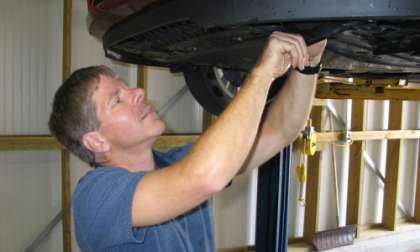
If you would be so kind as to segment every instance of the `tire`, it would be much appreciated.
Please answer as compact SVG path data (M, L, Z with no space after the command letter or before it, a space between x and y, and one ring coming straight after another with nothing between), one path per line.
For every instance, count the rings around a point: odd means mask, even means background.
M224 110L239 90L247 75L245 72L229 70L224 70L219 68L204 66L194 66L196 67L191 67L184 70L184 77L188 87L193 96L206 111L215 115L219 115ZM286 75L276 80L271 87L268 95L267 104L269 104L272 99L282 87L287 77Z

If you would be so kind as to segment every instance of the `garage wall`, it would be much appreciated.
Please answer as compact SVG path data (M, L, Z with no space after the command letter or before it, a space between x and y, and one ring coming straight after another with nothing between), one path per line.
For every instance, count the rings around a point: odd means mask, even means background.
M62 1L54 0L41 0L37 1L25 0L8 1L0 0L0 130L0 134L48 134L46 123L50 109L50 102L54 91L52 87L57 86L61 79L62 9ZM42 229L55 215L61 207L60 193L60 171L56 165L60 160L59 152L47 151L15 151L11 152L0 152L0 251L21 251L32 242ZM39 251L58 251L61 246L61 227L58 227L42 246Z
M63 7L62 0L18 0L12 1L0 0L0 104L0 134L48 134L46 123L49 114L52 97L61 80L62 11ZM59 152L34 151L30 152L0 152L0 251L21 251L32 241L59 210L61 206ZM232 186L215 197L216 235L218 247L228 248L254 243L255 229L256 171L251 175L246 175L235 179ZM85 0L73 2L73 39L72 70L94 64L104 64L110 66L124 79L133 86L136 82L137 70L135 66L113 62L105 58L99 41L88 35L86 25L86 11ZM188 92L166 113L165 117L172 132L199 132L201 128L201 109ZM148 67L149 98L158 108L163 106L167 100L182 89L185 84L181 76L171 74L165 69ZM408 140L403 143L403 158L400 195L404 205L411 213L413 209L415 170L417 165L418 141ZM335 207L333 203L330 154L327 148L323 155L320 230L335 227ZM380 209L382 204L382 193L376 179L367 171L365 179L365 205L362 219L367 223L379 222L381 217ZM297 201L298 183L293 173L291 189L290 223L290 237L300 236L302 232L304 206ZM368 102L368 129L385 129L388 121L388 102ZM379 168L384 172L386 141L368 142L367 150ZM405 125L407 129L420 128L420 104L408 101L405 105L406 110ZM61 226L58 226L38 251L61 251ZM347 172L349 168L342 165L339 172L341 203L341 224L344 224ZM87 166L72 156L71 164L72 188L78 180L88 170ZM340 115L345 118L350 113L346 108L346 102L333 102ZM339 162L348 160L348 147L337 149ZM293 169L298 162L296 156ZM74 251L78 251L74 241Z

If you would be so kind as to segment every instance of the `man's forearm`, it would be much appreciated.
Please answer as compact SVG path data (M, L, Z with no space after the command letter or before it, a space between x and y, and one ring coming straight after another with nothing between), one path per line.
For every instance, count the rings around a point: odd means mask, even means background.
M268 91L273 79L255 69L248 77L240 91L235 98L213 125L204 133L194 147L190 155L185 160L185 166L190 166L196 172L202 172L212 179L214 185L218 188L222 189L238 171L244 162L250 151L254 143L257 133Z
M259 166L281 150L285 146L293 141L297 136L303 127L309 114L313 99L317 77L314 75L303 75L294 70L288 78L286 82L271 104L265 120L261 126L255 145L251 152L247 161L238 173L242 173L248 170Z
M271 105L267 117L267 119L264 123L263 127L268 127L268 130L277 136L277 139L282 140L282 145L287 144L294 140L303 128L309 115L314 97L315 89L316 87L317 75L306 75L293 70L290 74L284 86Z

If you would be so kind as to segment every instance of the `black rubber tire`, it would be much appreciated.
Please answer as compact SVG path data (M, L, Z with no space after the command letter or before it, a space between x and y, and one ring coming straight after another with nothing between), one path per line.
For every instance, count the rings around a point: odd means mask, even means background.
M218 115L224 110L231 100L231 97L221 90L220 86L216 78L212 67L198 66L188 68L184 69L183 73L188 87L193 96L206 111L214 115ZM274 96L275 96L282 86L287 76L286 75L274 81L271 87L268 96L267 103L269 103Z

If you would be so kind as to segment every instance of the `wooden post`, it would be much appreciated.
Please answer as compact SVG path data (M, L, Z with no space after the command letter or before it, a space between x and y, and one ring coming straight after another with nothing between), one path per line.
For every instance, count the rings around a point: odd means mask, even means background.
M202 128L202 132L204 132L212 123L214 119L214 116L210 113L204 110L204 107L203 109L203 113Z
M63 251L67 252L72 250L71 245L71 192L70 169L70 153L66 150L61 150L62 184L62 198L63 220Z
M365 168L363 156L363 152L365 148L365 141L352 142L354 143L350 147L349 175L348 180L347 207L347 212L346 221L348 225L353 224L357 225L356 236L359 236L359 229L361 224L362 202L362 198ZM352 100L352 119L351 130L361 131L365 129L366 119L366 106L364 100Z
M417 157L418 161L417 170L417 178L416 187L415 206L414 219L416 223L420 223L420 139L418 142L419 144L418 149L418 153Z
M71 239L71 204L70 173L69 162L70 156L68 151L62 149L62 198L63 220L63 251L68 252L72 252ZM72 38L71 34L72 28L72 0L64 0L63 19L63 53L62 72L62 76L63 80L67 79L70 75L71 71L71 42Z
M387 155L387 163L385 179L384 195L383 216L383 223L384 227L390 230L395 230L397 218L396 217L397 213L398 191L398 187L400 164L400 140L388 140ZM397 130L402 128L403 110L403 103L400 101L390 101L389 122L389 130Z
M138 88L142 88L144 90L144 94L146 101L148 98L148 90L147 73L147 67L142 65L139 65L137 68L137 86Z
M306 194L306 198L304 223L304 230L303 237L306 242L311 243L314 235L317 230L319 218L319 208L320 186L321 160L321 152L316 152L315 156L309 156L307 163L307 177ZM311 114L312 123L316 131L321 131L322 125L322 107L318 106L313 106Z

